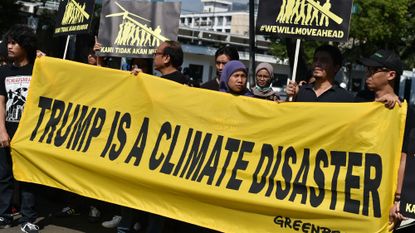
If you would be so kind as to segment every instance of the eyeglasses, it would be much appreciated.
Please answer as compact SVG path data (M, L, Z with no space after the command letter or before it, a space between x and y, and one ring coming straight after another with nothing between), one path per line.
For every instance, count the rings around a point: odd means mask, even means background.
M259 79L270 79L270 76L266 75L257 75L255 76Z
M368 77L380 72L389 72L390 70L386 68L382 67L367 67L366 70L366 74Z
M163 55L165 54L160 52L157 52L153 53L153 55L154 57L158 55Z

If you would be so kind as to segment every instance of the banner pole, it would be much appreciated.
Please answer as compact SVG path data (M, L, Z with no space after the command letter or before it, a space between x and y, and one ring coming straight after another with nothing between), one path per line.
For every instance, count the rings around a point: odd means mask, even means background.
M256 79L255 76L255 67L256 69L255 56L256 52L255 45L256 36L255 35L255 17L254 13L255 7L254 0L249 0L249 69L248 67L249 72L248 76L249 76L248 80L249 86L248 88L251 89L251 87L255 86Z
M291 80L295 82L296 80L296 76L299 56L299 52L301 43L301 39L296 39L296 46L294 60L293 70ZM289 85L290 79L288 79L287 82L287 86ZM292 97L289 97L289 101L292 101Z
M301 43L301 39L297 39L296 42L296 47L294 61L293 71L292 76L292 80L295 81L296 81L296 76L298 64L298 60L300 47Z
M69 34L67 37L64 53L63 56L64 61L66 58L66 56L69 42L70 36Z

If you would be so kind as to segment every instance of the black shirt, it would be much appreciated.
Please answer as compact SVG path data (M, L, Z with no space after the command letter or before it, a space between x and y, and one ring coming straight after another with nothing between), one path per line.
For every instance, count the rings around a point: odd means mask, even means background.
M415 106L411 106L413 107L408 107L406 122L405 131L404 141L402 151L407 154L406 160L406 164L401 195L401 200L400 207L402 211L403 209L403 214L407 217L415 218L415 213L406 210L407 203L414 203L415 181L414 171L415 169Z
M0 67L0 95L5 96L6 106L6 114L5 118L7 131L10 137L14 135L23 112L24 107L26 100L27 95L32 74L33 67L32 63L21 67L10 65Z
M180 72L178 71L174 71L176 72L172 72L172 73L161 76L161 77L169 80L172 81L182 84L186 84L188 81L184 75Z
M219 83L217 79L218 78L214 78L214 79L204 83L201 86L201 88L206 89L212 90L219 91Z
M317 97L316 94L313 89L314 85L313 83L309 84L306 84L300 87L300 89L294 100L297 102L353 102L353 97L349 92L342 88L336 85L334 85L329 89Z
M355 97L355 102L371 102L375 100L375 93L372 91L366 90L360 91L358 92Z
M403 145L402 152L404 152L408 155L410 155L414 156L415 154L415 106L408 106L405 128L404 139Z

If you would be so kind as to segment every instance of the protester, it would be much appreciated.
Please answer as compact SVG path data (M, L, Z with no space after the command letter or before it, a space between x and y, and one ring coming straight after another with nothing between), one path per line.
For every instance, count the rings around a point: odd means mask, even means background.
M76 216L80 215L80 210L85 208L85 203L89 203L88 218L88 222L93 223L98 222L101 218L101 212L97 206L105 205L102 202L84 197L76 194L67 192L63 192L61 195L64 205L60 210L52 214L55 217L63 218L64 217ZM99 51L101 48L101 44L97 42L97 38L95 36L95 43L93 48L88 53L87 60L88 64L96 66L102 66L102 58L97 57L95 51ZM40 51L38 51L38 56L42 56L45 55ZM43 54L43 55L39 55L39 52ZM93 205L90 204L93 203Z
M118 227L124 217L125 218L122 226L121 227L125 228L124 232L128 231L130 227L130 224L134 223L132 229L138 231L142 227L138 220L137 214L146 219L149 218L136 210L130 209L123 207L118 207L115 209L119 209L120 214L113 215L113 217L107 221L103 221L101 225L105 228L114 228ZM133 58L130 62L129 66L130 66L132 70L138 71L146 73L151 73L152 67L152 63L151 59L143 58ZM112 205L115 206L117 205Z
M17 25L12 27L5 37L5 41L7 41L8 57L11 61L10 65L0 67L0 228L6 228L10 227L13 219L11 213L12 198L14 190L13 188L14 184L12 170L12 162L10 152L10 141L17 129L25 104L34 63L36 56L36 37L32 30L28 27L23 25ZM35 209L35 197L33 193L33 184L20 183L21 193L21 208L20 212L22 216L20 220L21 224L21 232L36 233L40 228L34 224L37 217L37 213Z
M397 54L389 50L379 50L368 58L363 58L359 61L366 66L366 80L367 88L372 93L364 92L365 94L359 93L356 97L356 101L361 102L375 101L384 102L387 107L393 107L395 102L399 101L399 97L394 93L394 85L398 77L402 74L403 68L403 64ZM409 133L413 128L415 124L415 109L409 106L407 114L404 138L404 143L402 148L401 159L398 175L398 184L396 188L394 204L390 209L389 217L389 221L391 225L391 229L399 225L401 221L405 219L403 215L400 213L399 206L400 197L404 176L406 160L408 152L409 145L415 143L415 142L409 140Z
M179 70L183 62L183 52L181 46L178 42L174 41L165 41L157 48L154 54L154 69L158 71L162 74L162 78L176 82L181 84L185 84L189 81L186 78Z
M174 41L165 41L158 47L153 55L154 55L153 65L155 70L159 71L162 75L161 77L168 80L176 82L182 84L186 84L189 82L184 75L180 72L181 66L183 62L183 52L181 46L178 42ZM132 70L132 74L136 75L140 72L143 72L143 70L136 67Z
M232 93L230 94L238 95L253 96L251 92L247 88L247 68L242 62L235 60L228 62L224 67L222 73L221 72L220 86L219 90L222 92Z
M154 69L158 71L162 74L161 78L176 82L182 84L187 84L188 82L183 74L179 70L183 62L183 52L181 46L178 42L174 41L166 41L161 43L154 54L154 59L153 63ZM153 214L148 213L147 217L143 212L126 207L122 207L121 212L122 217L117 228L117 233L128 233L134 231L134 227L139 219L148 218L148 222L146 232L156 233L161 232L164 226L165 221L164 217ZM143 72L143 70L137 67L133 69L132 73L136 76L139 72Z
M256 78L256 85L255 87L251 89L252 94L257 98L265 99L274 101L278 101L280 99L278 93L272 89L272 85L271 85L274 78L273 68L271 64L267 63L260 63L256 68L255 74Z
M315 81L311 83L305 84L300 87L294 82L291 82L287 87L286 91L288 96L293 98L294 101L301 102L353 102L353 96L347 91L336 84L334 79L342 64L342 54L338 48L330 45L323 45L315 49L312 67L313 67L313 72L312 74Z
M223 69L226 63L232 60L239 60L239 56L238 52L236 48L231 46L226 46L221 48L220 48L216 51L215 55L215 59L216 75L213 79L201 85L201 88L213 90L218 91L219 89L220 77Z

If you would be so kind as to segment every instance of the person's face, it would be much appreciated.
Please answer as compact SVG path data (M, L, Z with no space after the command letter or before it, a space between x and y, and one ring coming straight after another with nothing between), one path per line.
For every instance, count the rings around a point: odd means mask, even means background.
M223 54L221 55L219 55L216 59L215 63L216 69L216 73L219 77L220 76L224 67L226 63L230 61L229 57L227 55Z
M8 57L12 60L18 60L23 58L26 57L26 53L24 49L15 41L13 40L9 40L7 45L8 53Z
M376 67L366 67L366 82L367 86L370 91L377 91L382 90L387 86L389 85L389 81L393 80L397 72L386 69L388 68Z
M154 54L154 59L153 61L154 65L154 69L160 71L161 67L162 69L168 61L167 58L169 57L164 54L164 50L167 46L167 44L166 43L162 43L156 50L156 51Z
M230 77L228 82L228 86L231 92L234 93L239 93L246 89L247 78L246 74L242 71L235 71Z
M324 51L319 51L315 53L313 60L313 77L317 79L334 79L335 76L340 67L338 66L340 65L334 65L333 60L329 53Z
M270 75L266 69L262 69L258 71L256 75L256 83L259 87L263 88L264 87L268 87L270 84L271 79Z

